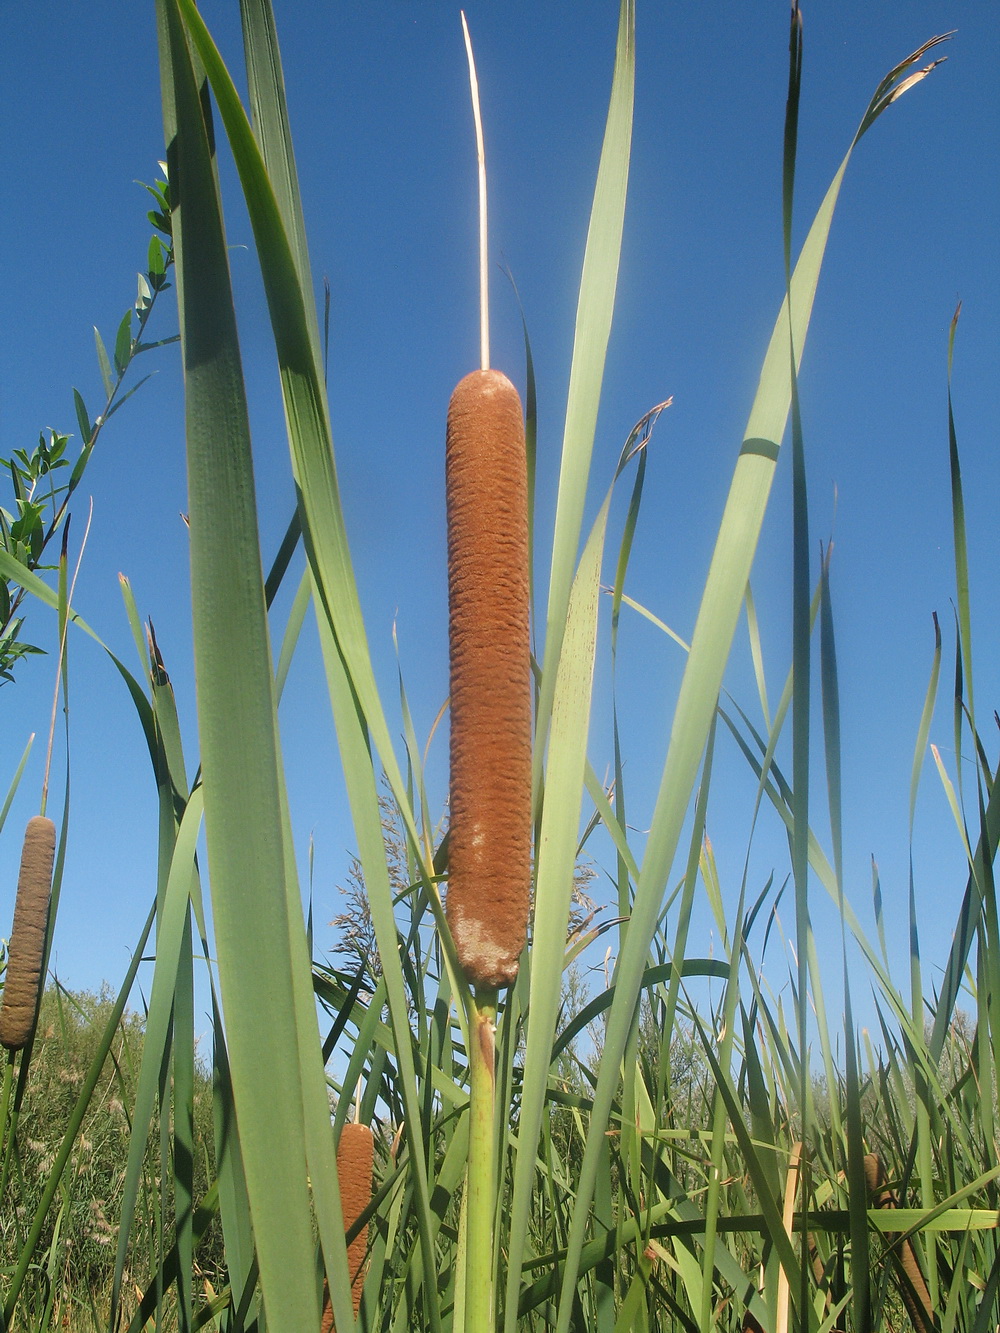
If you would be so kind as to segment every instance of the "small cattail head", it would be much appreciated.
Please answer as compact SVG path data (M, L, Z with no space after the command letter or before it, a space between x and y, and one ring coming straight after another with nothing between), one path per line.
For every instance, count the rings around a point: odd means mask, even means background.
M48 919L57 831L53 821L43 816L35 816L28 822L23 845L12 931L0 1007L0 1044L14 1052L27 1044L36 1025L41 986L41 972Z
M933 1305L921 1267L912 1243L909 1238L904 1238L899 1249L898 1260L903 1276L900 1286L900 1293L910 1317L915 1333L932 1333L934 1326ZM869 1153L864 1157L864 1166L866 1185L877 1207L895 1209L899 1204L893 1191L887 1187L887 1175L881 1159L877 1154ZM886 1232L886 1240L891 1240L894 1233Z
M448 539L451 745L449 872L446 913L458 956L469 981L475 986L500 987L513 983L525 942L530 898L531 812L531 718L527 480L523 416L518 392L504 375L492 370L472 372L457 385L448 409L446 451Z
M864 1158L864 1170L866 1183L869 1193L876 1198L877 1206L893 1206L894 1200L890 1191L885 1190L886 1174L880 1157L874 1153L867 1153Z
M343 1127L336 1155L343 1221L345 1233L349 1232L371 1201L374 1157L374 1134L368 1126L349 1122ZM355 1319L359 1309L365 1276L365 1264L368 1228L366 1224L347 1248L348 1264ZM328 1284L324 1284L324 1296L321 1326L321 1333L335 1333L335 1324Z
M337 1151L338 1174L345 1233L351 1229L371 1201L374 1152L374 1138L372 1130L366 1125L350 1123L343 1127ZM367 1224L348 1247L348 1262L355 1316L360 1304L365 1273L364 1269L367 1246Z

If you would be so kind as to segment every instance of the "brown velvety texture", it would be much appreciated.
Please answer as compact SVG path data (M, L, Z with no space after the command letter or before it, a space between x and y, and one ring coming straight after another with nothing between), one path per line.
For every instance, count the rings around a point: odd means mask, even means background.
M349 1231L371 1201L374 1151L374 1138L372 1130L366 1125L350 1123L343 1127L337 1150L337 1167L345 1234ZM355 1318L360 1305L364 1280L368 1229L366 1224L348 1247L348 1262ZM321 1333L335 1333L335 1324L328 1289L324 1289Z
M452 396L447 417L446 462L450 628L450 682L451 745L449 871L446 914L461 965L473 986L499 988L513 983L526 936L530 894L531 814L531 717L527 482L523 416L518 392L505 376L493 370L472 372L459 383Z
M907 1238L898 1249L891 1252L902 1271L900 1275L900 1292L916 1333L933 1333L934 1323L930 1296L912 1243ZM865 1155L864 1164L866 1183L875 1207L895 1209L898 1205L895 1195L886 1186L886 1175L882 1161L877 1154L871 1153ZM896 1234L887 1232L885 1236L886 1243L891 1246Z
M56 829L53 821L43 816L35 816L28 822L23 845L13 923L0 1009L0 1044L12 1051L21 1049L28 1041L35 1027L40 996L41 968L48 917L56 839Z

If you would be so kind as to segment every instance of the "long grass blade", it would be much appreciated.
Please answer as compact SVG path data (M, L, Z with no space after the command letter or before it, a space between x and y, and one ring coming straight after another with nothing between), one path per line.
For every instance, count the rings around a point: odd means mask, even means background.
M604 368L615 300L629 167L635 79L635 0L621 0L612 89L591 215L579 293L552 546L541 691L536 720L535 788L537 792L552 702L570 592L577 561Z
M195 654L208 852L219 971L233 1083L262 1288L270 1326L277 1330L318 1326L320 1314L313 1271L298 1025L293 994L290 932L303 926L288 920L287 864L275 726L275 702L256 518L249 431L219 198L198 84L177 5L171 0L158 4L165 125L170 172L185 385ZM284 1093L280 1100L265 1095L258 1076L262 1065ZM262 1006L268 1014L264 1024L256 1017Z
M550 750L539 845L532 933L530 998L518 1139L520 1145L515 1166L507 1279L505 1330L512 1333L516 1322L522 1255L526 1235L536 1164L535 1150L544 1110L552 1045L557 1019L579 831L596 642L601 560L611 495L610 491L591 530L571 592L564 641L568 650L561 659L553 699Z
M0 831L2 831L25 769L34 741L33 733L29 738L13 776L0 811Z

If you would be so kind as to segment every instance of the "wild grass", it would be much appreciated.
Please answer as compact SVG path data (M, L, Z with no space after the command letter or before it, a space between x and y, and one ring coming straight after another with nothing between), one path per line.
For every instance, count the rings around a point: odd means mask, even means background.
M905 985L893 979L882 940L869 941L843 891L835 601L829 553L816 566L808 529L807 442L796 382L828 235L853 150L886 110L934 67L919 65L938 37L904 59L878 86L793 264L791 241L802 45L798 11L792 17L784 158L785 289L734 468L674 711L651 827L640 848L626 821L626 768L616 727L614 781L605 789L588 762L588 735L613 489L629 473L632 497L614 568L611 654L624 607L653 414L627 440L614 478L590 474L625 212L635 61L635 6L622 0L609 107L581 281L552 541L531 521L536 564L550 563L546 599L536 599L534 645L533 886L529 944L495 1011L495 1113L485 1128L492 1251L470 1255L468 1189L475 1005L444 915L449 855L423 779L420 745L404 703L405 752L396 752L367 642L338 487L320 341L273 14L267 0L243 0L248 110L192 0L157 0L169 185L158 186L173 242L185 383L193 608L200 756L185 756L166 664L123 587L142 669L122 672L146 735L160 806L154 978L128 1108L130 1123L115 1211L116 1255L101 1320L113 1329L318 1330L326 1281L338 1330L526 1330L897 1330L907 1318L937 1329L984 1333L995 1327L1000 1274L996 1055L1000 1025L1000 941L992 867L1000 834L1000 784L975 720L961 471L953 420L950 439L957 589L955 752L974 746L976 774L957 787L940 766L968 855L968 880L943 984L930 992L915 943ZM308 602L314 608L357 848L354 885L363 889L356 962L313 962L295 861L276 707ZM298 503L280 553L269 563L258 539L251 442L206 86L238 170L267 293ZM5 1258L3 1328L50 1328L52 1280L66 1256L54 1223L134 976L134 967L114 1004L33 1211ZM771 805L789 831L789 887L722 884L705 825L720 731L736 739L758 806ZM780 692L765 678L748 576L789 421L794 504L793 655ZM211 1178L199 1178L193 998L195 949L206 957L214 1019ZM815 887L832 896L840 916L846 1010L842 1027L828 1012L810 909ZM345 1228L335 1154L349 1121L373 1129L372 1202ZM582 853L600 836L613 848L613 921L574 916ZM7 1064L4 1189L24 1158L23 1098L45 1042ZM726 661L745 612L762 707L762 720L722 693ZM767 983L759 966L783 897L792 919L790 974ZM853 1023L849 949L864 958L880 1029L873 1043ZM616 965L597 995L581 995L573 965L596 942L611 943ZM809 821L811 756L822 747L831 839L825 849ZM284 631L269 610L301 540L306 570ZM0 573L72 616L8 542ZM689 929L697 897L713 910L720 946L711 958L692 952ZM912 811L944 654L939 636L915 748ZM199 1249L216 1223L224 1240L224 1269L206 1280ZM356 1324L351 1247L366 1233L367 1265ZM535 439L537 392L526 347L526 440ZM810 733L811 700L820 695L823 738ZM865 1175L874 1154L882 1165L874 1198ZM201 893L206 872L213 907L210 938ZM606 496L585 531L586 497ZM204 816L208 868L195 856Z
M13 1273L82 1097L86 1098L85 1112L73 1134L55 1198L46 1210L19 1305L21 1327L104 1328L114 1272L118 1228L132 1128L132 1112L144 1033L142 1015L128 1010L118 1016L113 993L68 992L54 983L43 995L29 1076L10 1122L3 1176L5 1202L0 1237L0 1270ZM174 1201L168 1180L161 1185L160 1146L155 1135L147 1135L143 1144L143 1177L126 1282L131 1307L137 1282L144 1285L158 1261L156 1236L173 1222ZM198 1195L203 1197L214 1175L211 1083L206 1068L198 1063L193 1100L196 1151L194 1165ZM199 1270L216 1283L224 1270L221 1235L211 1228L198 1254Z

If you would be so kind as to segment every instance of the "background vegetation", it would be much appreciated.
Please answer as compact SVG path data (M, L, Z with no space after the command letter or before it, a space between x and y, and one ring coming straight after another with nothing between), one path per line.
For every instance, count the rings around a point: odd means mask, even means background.
M85 1083L95 1069L100 1071L69 1152L56 1196L45 1214L25 1303L26 1321L73 1327L101 1326L114 1274L119 1215L122 1204L144 1027L140 1014L129 1010L118 1020L110 1049L104 1050L104 1035L113 1018L113 994L71 993L51 984L42 998L31 1068L16 1121L17 1135L5 1164L5 1205L0 1233L0 1269L13 1273ZM156 1262L158 1236L175 1225L175 1203L155 1135L146 1138L135 1238L125 1282L130 1293L146 1282ZM195 1136L194 1176L197 1196L203 1198L215 1176L210 1075L201 1064L197 1065L193 1101ZM220 1234L217 1227L209 1228L198 1253L199 1272L217 1283L225 1268Z

